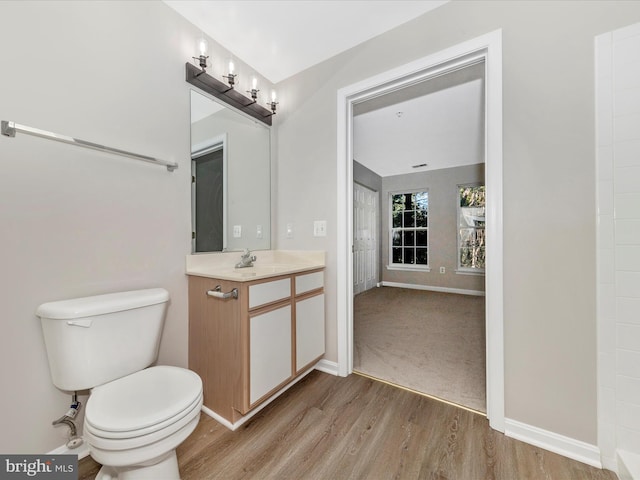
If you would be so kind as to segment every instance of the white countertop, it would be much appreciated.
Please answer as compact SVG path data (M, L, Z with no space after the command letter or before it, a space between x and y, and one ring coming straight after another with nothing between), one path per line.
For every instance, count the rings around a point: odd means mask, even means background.
M235 268L236 263L238 263L243 252L231 252L187 255L186 260L186 274L204 277L243 282L317 269L325 267L325 251L305 251L259 250L251 253L257 257L253 267Z

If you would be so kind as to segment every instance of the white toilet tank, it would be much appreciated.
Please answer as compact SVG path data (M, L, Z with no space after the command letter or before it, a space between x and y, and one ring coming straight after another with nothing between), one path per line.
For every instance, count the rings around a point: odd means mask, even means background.
M37 308L36 314L41 320L52 380L59 389L70 391L85 390L144 369L156 361L169 295L165 288L150 289L124 292L46 303Z

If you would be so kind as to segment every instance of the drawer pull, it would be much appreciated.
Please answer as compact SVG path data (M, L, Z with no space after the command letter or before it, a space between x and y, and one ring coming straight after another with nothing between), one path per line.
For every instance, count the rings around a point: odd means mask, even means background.
M238 290L239 289L235 288L230 291L225 293L220 290L222 290L220 284L212 290L207 290L207 295L217 298L224 299L232 298L237 299L238 297Z

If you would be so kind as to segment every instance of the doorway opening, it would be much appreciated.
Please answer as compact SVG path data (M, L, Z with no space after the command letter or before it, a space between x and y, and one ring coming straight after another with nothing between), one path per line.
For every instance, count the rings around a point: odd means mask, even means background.
M354 371L481 413L486 412L485 320L484 283L485 258L484 113L484 59L474 63L354 105L354 229ZM367 184L380 192L379 207L376 195L359 184ZM376 227L378 216L382 219L380 232ZM376 245L380 245L381 254L377 255ZM379 270L379 277L371 277Z
M455 70L481 61L485 62L486 69L485 88L485 182L487 190L486 208L487 224L487 238L491 239L486 248L487 267L485 272L486 286L486 374L487 414L491 427L504 432L504 375L502 243L502 88L501 31L496 31L439 52L419 60L344 88L338 91L338 127L337 134L338 188L337 315L338 358L336 369L338 374L345 376L353 372L353 274L352 270L353 214L353 111L356 104Z

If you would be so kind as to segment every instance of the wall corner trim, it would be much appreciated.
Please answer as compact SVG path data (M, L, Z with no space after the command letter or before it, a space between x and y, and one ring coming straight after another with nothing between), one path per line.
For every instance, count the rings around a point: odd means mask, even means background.
M524 442L564 456L583 463L599 468L603 468L600 457L600 449L595 445L590 444L511 419L505 418L505 435Z
M316 370L336 376L339 376L338 363L324 359L321 359L315 366L315 370Z

